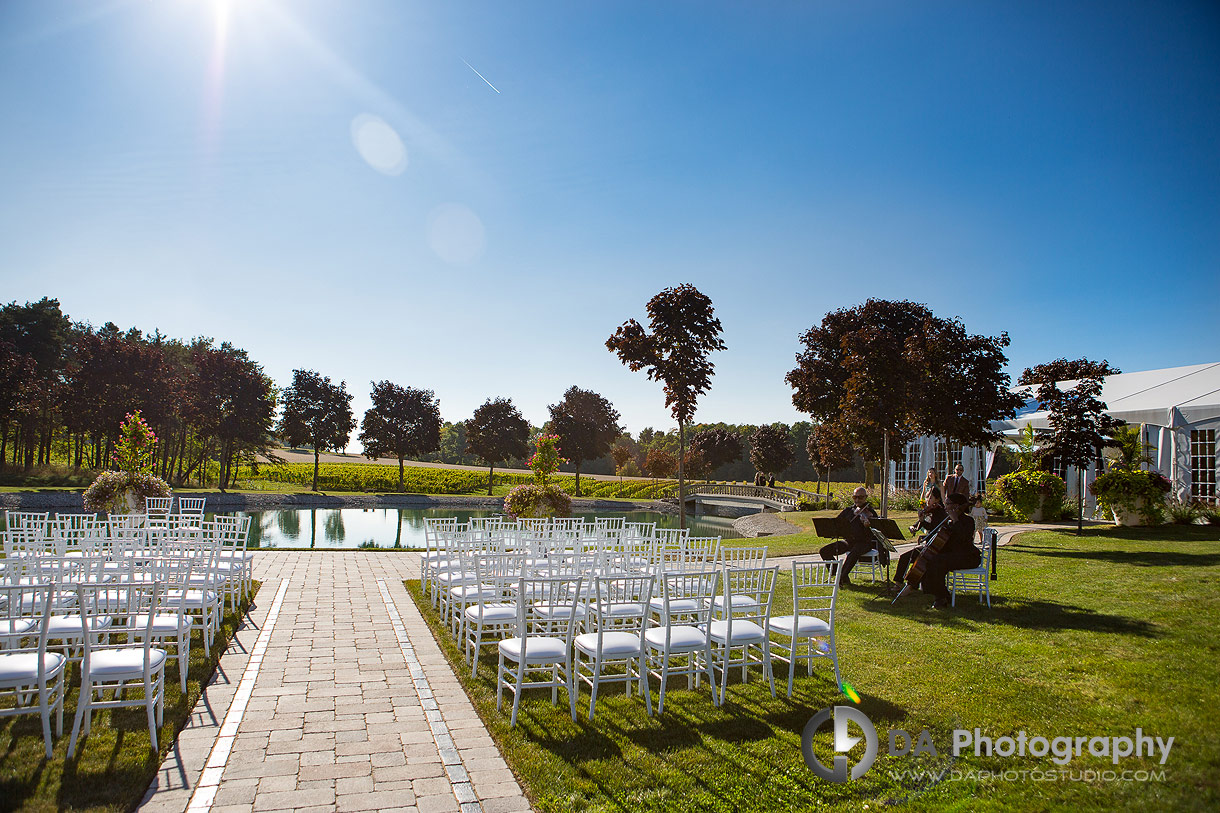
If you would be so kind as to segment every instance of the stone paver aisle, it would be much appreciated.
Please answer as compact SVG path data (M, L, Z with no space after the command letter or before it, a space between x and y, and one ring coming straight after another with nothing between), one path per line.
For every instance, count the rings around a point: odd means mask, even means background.
M251 629L243 630L222 661L222 674L207 692L141 808L153 812L195 810L217 813L284 810L333 811L400 810L506 813L529 810L528 802L469 702L401 582L418 574L418 557L410 554L379 554L362 552L259 552L254 573L263 583ZM280 584L289 581L256 676L226 762L213 755L209 766L224 764L214 798L207 787L195 790L241 679L246 674L249 657Z

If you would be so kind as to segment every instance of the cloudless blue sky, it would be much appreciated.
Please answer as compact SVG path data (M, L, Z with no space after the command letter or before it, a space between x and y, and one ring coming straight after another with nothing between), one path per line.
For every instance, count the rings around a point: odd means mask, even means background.
M1010 333L1010 373L1060 356L1106 358L1125 371L1220 361L1220 7L1213 2L579 2L352 0L6 0L0 4L0 300L58 298L72 319L230 341L248 351L282 387L301 366L347 382L362 415L372 379L436 390L446 420L463 420L488 397L510 396L535 425L573 383L609 397L631 431L672 426L659 385L626 370L603 341L662 288L690 281L713 299L727 345L696 420L741 423L800 420L782 376L793 366L800 335L830 311L874 297L916 300L982 334Z

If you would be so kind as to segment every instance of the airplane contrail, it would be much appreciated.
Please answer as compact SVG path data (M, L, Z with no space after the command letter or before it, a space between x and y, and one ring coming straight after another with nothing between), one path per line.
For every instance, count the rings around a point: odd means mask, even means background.
M494 91L498 94L502 93L479 72L465 60L461 58L461 61L481 79Z

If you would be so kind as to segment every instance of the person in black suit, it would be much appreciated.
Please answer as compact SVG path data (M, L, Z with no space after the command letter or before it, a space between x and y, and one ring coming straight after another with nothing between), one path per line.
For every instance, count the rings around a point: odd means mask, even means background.
M948 495L946 506L948 519L945 527L949 535L946 545L929 563L920 584L920 590L935 597L934 609L949 608L951 599L946 583L947 574L951 571L978 567L981 561L981 552L974 544L974 519L964 511L969 499L959 492Z
M829 544L821 548L819 552L823 560L830 561L845 553L847 554L839 579L839 585L844 586L850 585L849 573L861 557L876 547L877 543L871 531L871 520L878 517L869 504L867 490L860 486L853 493L853 505L846 508L836 518L841 526L846 525L846 538Z

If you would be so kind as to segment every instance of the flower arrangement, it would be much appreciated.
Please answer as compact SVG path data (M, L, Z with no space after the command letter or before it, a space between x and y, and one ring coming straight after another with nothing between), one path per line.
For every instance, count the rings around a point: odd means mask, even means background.
M1052 473L1033 469L1022 469L999 478L996 485L996 492L1007 514L1018 520L1028 520L1039 515L1049 507L1056 520L1066 492L1066 487L1062 478Z
M560 439L558 435L542 433L535 438L536 451L527 463L534 472L536 482L540 486L546 486L548 477L554 474L558 471L561 464L569 461L561 456L558 444Z
M120 427L119 436L112 455L112 461L116 470L102 472L86 490L83 495L84 508L88 511L109 513L143 511L148 497L169 497L173 493L166 482L152 474L155 458L155 447L158 440L152 429L145 423L138 410L128 414Z
M1137 514L1147 524L1159 524L1164 520L1166 496L1171 489L1171 482L1158 472L1115 468L1100 475L1088 486L1097 499L1099 508L1113 513L1117 518L1119 514Z
M509 491L504 500L505 511L515 517L530 517L571 516L571 497L559 487L547 484L547 479L558 471L561 464L569 461L562 457L558 446L559 436L545 433L535 437L535 451L528 464L534 472L535 484L517 486Z
M517 486L510 490L504 500L504 510L514 517L534 518L555 516L566 517L571 516L572 497L556 486L531 484Z

